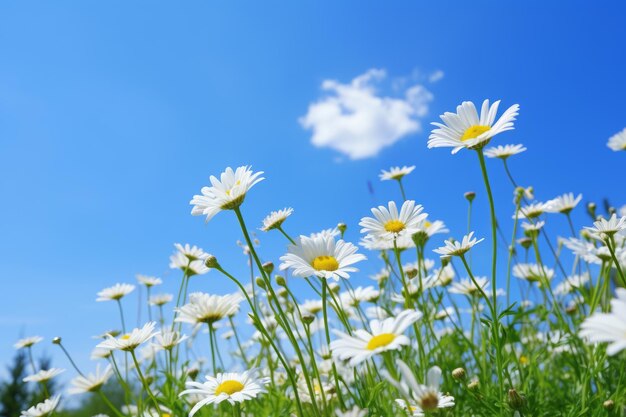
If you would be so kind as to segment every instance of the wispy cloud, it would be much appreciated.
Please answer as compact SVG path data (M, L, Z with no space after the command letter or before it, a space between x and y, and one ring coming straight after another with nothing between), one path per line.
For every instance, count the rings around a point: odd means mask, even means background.
M371 69L345 85L335 80L325 80L320 88L327 93L320 99L310 104L307 114L298 119L303 128L312 130L311 142L314 146L334 149L354 160L376 156L384 148L392 145L404 137L421 130L421 119L427 114L429 104L434 97L423 84L417 83L404 87L394 96L387 96L377 90L388 77L384 69Z

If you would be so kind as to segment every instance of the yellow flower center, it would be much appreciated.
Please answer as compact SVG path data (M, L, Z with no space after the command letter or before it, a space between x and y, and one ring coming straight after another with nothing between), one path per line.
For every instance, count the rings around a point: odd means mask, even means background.
M466 129L461 138L462 141L464 141L475 138L491 129L491 126L485 125L473 125Z
M394 233L398 233L405 229L405 225L402 221L394 219L395 220L391 220L387 221L384 225L384 229L388 232Z
M392 333L383 333L372 337L366 346L368 350L372 350L389 345L396 337L396 335Z
M318 256L313 260L312 265L313 268L318 271L334 271L339 268L339 264L335 257L331 256Z
M129 340L130 338L130 334L126 334L119 337L121 338L119 339L124 340Z
M432 223L426 220L425 222L424 220L423 227L425 228L429 228L432 224Z
M428 393L422 397L421 402L421 408L425 411L434 410L437 408L439 401L437 394L433 392Z
M215 393L216 396L226 392L228 396L241 391L244 389L244 385L238 381L234 380L226 380L217 386Z
M519 360L522 365L526 365L530 362L528 357L524 355L521 355L519 359Z

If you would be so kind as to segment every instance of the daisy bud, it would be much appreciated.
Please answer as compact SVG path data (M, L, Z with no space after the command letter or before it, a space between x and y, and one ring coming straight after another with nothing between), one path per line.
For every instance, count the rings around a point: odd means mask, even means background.
M309 325L315 320L315 316L310 314L305 314L302 316L302 320L304 324Z
M475 379L468 384L467 388L472 391L477 391L479 387L480 382L476 379Z
M417 247L419 247L424 246L429 237L427 233L423 231L418 231L411 236L413 241Z
M466 371L464 370L465 369L460 367L455 369L452 372L452 377L456 380L464 380L466 376Z
M451 259L452 258L441 258L441 267L444 268L450 263Z
M417 277L418 271L419 270L411 268L406 271L405 272L406 276L410 279Z
M464 197L470 202L471 202L475 199L476 193L472 191L471 191L464 193Z
M330 291L331 291L336 294L338 294L340 290L339 284L335 283L329 283L328 286Z
M343 236L347 229L347 225L344 223L338 223L337 228Z
M199 369L194 367L195 368L190 368L187 373L188 373L189 377L193 380L195 380L199 373Z
M217 269L215 268L220 268L220 266L215 256L211 255L210 255L206 258L205 262L205 266L208 268L212 268Z
M603 408L607 410L613 410L615 406L615 402L612 400L607 400L603 402Z
M508 391L507 402L508 404L512 409L517 410L521 409L525 406L526 402L525 396L521 395L515 389L511 389Z
M574 303L569 305L568 305L565 310L568 315L574 315L578 310L578 306Z
M285 298L287 298L288 294L288 292L285 288L281 288L276 292L278 296Z
M288 286L287 285L285 278L283 276L277 275L275 278L277 285L284 287Z
M612 207L608 207L607 212L610 215L617 214L617 212L616 208L611 206Z
M592 202L591 202L587 204L587 211L590 216L595 220L596 218L596 204Z
M52 339L52 343L55 344L60 345L62 341L61 337L55 337Z
M255 281L258 286L263 289L266 289L266 285L264 280L260 277L257 277Z
M264 271L269 275L273 272L274 268L274 264L271 262L267 262L262 265Z

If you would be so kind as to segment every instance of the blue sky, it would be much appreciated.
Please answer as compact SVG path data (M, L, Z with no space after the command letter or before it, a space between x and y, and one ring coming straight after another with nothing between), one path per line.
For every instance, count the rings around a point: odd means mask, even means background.
M198 244L235 272L245 274L244 258L234 241L241 238L232 213L222 213L207 225L190 214L189 198L225 167L251 164L268 178L250 193L242 210L254 228L268 211L292 205L296 213L286 226L293 233L309 233L345 221L349 226L348 239L358 240L358 221L373 205L400 198L395 186L377 181L380 168L406 164L418 166L406 183L408 195L424 205L432 217L444 220L456 237L465 232L465 191L477 190L476 227L480 236L488 237L487 210L476 156L466 151L452 157L446 149L427 150L428 124L464 100L503 99L503 106L522 105L515 131L498 136L494 143L524 143L529 151L510 162L519 183L535 186L537 198L545 200L564 192L582 192L586 201L610 196L617 206L626 203L623 179L624 155L611 152L605 144L609 136L624 128L625 5L614 0L595 8L588 2L359 2L153 2L54 2L8 1L0 3L0 194L4 202L0 207L0 303L0 363L11 358L13 341L22 335L62 336L80 364L89 369L88 354L95 343L90 336L116 326L116 306L94 302L96 292L116 282L133 282L135 273L162 276L166 290L175 291L180 275L167 269L174 242ZM320 88L326 79L345 85L374 68L387 73L374 94L401 100L408 86L421 85L433 96L412 120L422 125L373 157L354 160L333 149L312 146L311 133L299 123L311 104L333 94ZM510 186L499 164L489 161L499 213L508 216L512 211ZM219 293L234 290L214 271L193 283L195 289ZM285 250L280 235L260 235L264 257L275 259ZM55 354L57 366L68 366L46 342L44 350ZM579 226L588 221L581 209L573 215ZM550 226L557 232L566 224L556 217ZM427 79L439 70L446 75L434 83ZM363 267L366 273L378 268L376 263ZM370 284L364 273L354 281ZM488 242L479 250L489 254Z

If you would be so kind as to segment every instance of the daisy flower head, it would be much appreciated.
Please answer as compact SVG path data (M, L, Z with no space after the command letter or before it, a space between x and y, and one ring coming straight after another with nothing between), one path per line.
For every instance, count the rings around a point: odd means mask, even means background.
M436 366L430 368L426 377L426 384L420 384L407 364L399 359L395 363L400 376L400 380L396 380L391 377L387 371L383 371L383 375L391 384L395 386L402 395L403 399L397 399L396 403L409 412L412 417L423 416L427 413L433 412L441 408L447 408L455 406L454 397L443 394L440 390L440 384L442 376L442 372L440 368Z
M545 266L541 266L537 264L525 263L519 263L514 265L512 269L512 274L517 278L526 280L530 282L540 282L544 279L551 281L555 274L554 270Z
M402 347L410 344L409 338L403 334L407 328L421 318L422 313L416 310L408 309L401 312L395 317L387 318L383 320L372 320L370 323L371 332L361 329L354 331L353 336L348 335L339 331L335 330L334 333L339 338L330 343L330 348L333 356L341 360L348 360L348 364L353 367L367 360L373 356L384 351L397 350Z
M520 208L518 212L513 214L512 218L531 220L537 218L547 211L548 208L547 203L538 202L536 203L532 203L524 206Z
M100 364L97 364L95 373L90 373L84 376L78 376L71 381L71 386L68 390L68 394L79 394L98 391L108 380L113 374L113 370L110 364L103 369L101 369Z
M522 153L527 150L524 146L520 144L514 145L499 145L495 147L488 148L483 151L484 155L489 158L496 158L500 159L505 160L511 156Z
M382 206L370 209L374 217L366 217L362 218L359 224L362 227L361 232L380 239L392 240L404 235L411 235L418 230L418 225L427 218L427 214L422 212L424 208L420 205L416 205L414 200L408 200L403 203L399 213L395 202L391 201L388 203L388 207Z
M626 150L626 128L609 138L607 145L611 150L616 151L621 151Z
M220 296L221 295L211 295L199 292L196 292L189 295L189 303L176 310L177 316L175 322L183 322L193 324L205 323L210 324L214 323L224 318L232 316L238 313L242 299L241 294L237 293Z
M60 399L60 395L55 396L55 397L47 399L41 403L31 407L27 410L21 412L21 417L41 417L49 415L56 409L59 403Z
M468 278L451 284L449 290L450 293L466 295L471 296L477 296L481 294L481 290L486 293L489 285L489 279L485 277L475 277L475 282Z
M106 288L101 291L97 293L98 298L96 300L97 302L108 301L117 301L134 290L136 286L129 284L122 283L118 283L111 287Z
M293 208L285 208L277 211L273 211L263 219L263 225L261 228L261 230L266 232L271 230L276 229L281 227L283 222L293 213Z
M401 167L391 167L388 171L382 170L379 176L381 181L392 180L401 180L405 176L411 173L415 168L415 166L405 166Z
M262 171L254 173L249 166L241 166L234 171L229 167L222 173L219 180L214 176L210 177L211 187L206 186L201 189L201 195L195 195L190 202L193 207L191 213L193 215L205 215L207 222L219 212L225 210L233 210L238 208L244 201L247 192L255 185L264 179L262 176Z
M155 331L156 322L150 322L145 324L142 328L135 328L129 333L116 338L109 334L105 340L96 346L98 347L113 350L132 351L143 343L149 340L160 332Z
M602 218L595 222L593 227L585 227L594 237L602 239L612 236L619 232L626 229L626 216L622 217L618 219L616 214L614 212L609 220Z
M189 276L205 274L209 272L209 268L205 264L205 260L212 256L201 249L201 248L187 244L184 246L178 243L175 244L176 251L170 258L170 262L169 267L172 269L179 269Z
M179 396L194 394L203 398L195 404L189 413L189 417L193 417L195 413L203 407L210 404L218 404L226 400L231 404L240 403L255 398L260 394L267 392L265 386L270 383L270 378L257 376L259 370L255 368L241 373L220 373L215 376L206 376L204 382L200 382L190 381L186 382L187 389L180 393Z
M201 260L205 260L210 255L201 248L194 245L187 244L183 245L179 243L174 244L176 250L186 257L190 261Z
M136 278L139 283L145 285L147 288L162 284L162 280L160 278L138 274L137 273Z
M65 371L65 369L55 368L51 368L47 370L40 370L36 373L32 375L28 376L23 379L24 382L44 382L49 380L57 376Z
M611 313L605 313L596 312L582 322L580 333L580 337L591 343L609 342L606 351L608 355L614 355L626 348L626 289L622 288L616 288L616 297L611 302Z
M464 236L461 242L450 239L444 242L445 246L434 250L435 253L439 254L441 258L445 258L455 256L462 256L470 250L474 246L484 240L484 238L478 239L473 237L474 232L473 231Z
M573 275L568 277L563 281L555 287L554 294L563 296L568 294L577 289L583 288L591 279L589 273L585 273L578 275Z
M497 121L495 120L500 101L496 101L491 106L488 99L483 101L480 117L473 102L466 101L457 107L456 113L447 112L440 116L443 123L433 122L432 124L437 127L431 132L428 142L428 148L443 147L452 147L453 155L463 148L474 149L482 149L493 137L502 132L514 129L513 124L519 111L519 105L515 104L507 109Z
M36 336L30 336L32 337L23 338L17 341L14 345L14 349L19 349L28 348L42 341L44 337Z
M567 214L571 212L578 204L582 198L582 194L578 194L575 198L573 193L567 193L546 202L546 212L551 213L558 213Z
M172 301L174 295L165 293L163 294L157 294L150 296L150 297L149 301L150 305L158 306L162 306Z
M155 336L156 343L154 344L157 348L167 350L171 350L171 349L185 340L188 339L188 336L182 335L178 332L174 330L169 329L164 329L157 334Z
M326 279L331 278L337 280L340 278L348 279L351 273L359 270L351 265L366 259L364 255L356 253L358 248L351 243L341 240L335 241L334 237L327 235L319 235L315 237L300 236L296 244L288 246L288 253L280 257L281 262L280 270L292 269L293 276L304 277L315 276Z

